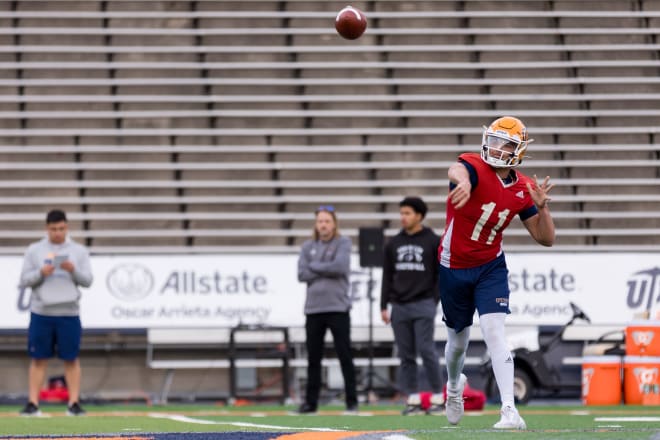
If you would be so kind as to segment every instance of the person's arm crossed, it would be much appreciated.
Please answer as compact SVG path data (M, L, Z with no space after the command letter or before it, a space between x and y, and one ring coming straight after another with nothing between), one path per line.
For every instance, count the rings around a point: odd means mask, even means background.
M304 244L301 249L298 261L298 280L301 282L310 283L314 281L319 278L319 274L318 274L311 270L309 266L311 262L308 256L308 245Z
M337 251L333 259L329 261L313 261L309 264L309 268L314 272L322 276L329 277L333 277L344 276L350 272L351 241L348 239L340 239L337 245L338 246Z

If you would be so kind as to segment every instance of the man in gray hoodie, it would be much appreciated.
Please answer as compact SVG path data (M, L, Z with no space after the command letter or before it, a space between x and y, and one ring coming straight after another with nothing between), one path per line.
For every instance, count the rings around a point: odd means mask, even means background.
M356 412L358 407L355 374L351 345L350 330L350 314L351 302L349 296L349 284L351 243L350 239L339 235L337 220L334 207L327 205L317 208L313 238L303 243L298 262L298 280L307 283L307 292L304 310L306 317L306 344L308 355L307 384L305 401L297 411L302 414L316 413L321 385L321 364L324 348L325 334L329 328L333 337L335 350L339 359L344 380L346 408L348 412Z
M65 212L59 210L52 210L47 214L46 223L47 237L30 245L25 254L21 273L20 284L22 288L31 288L30 310L31 314L28 335L28 350L31 361L29 371L29 399L21 414L27 416L40 415L39 405L39 392L45 378L47 363L55 354L64 361L65 377L69 394L67 414L76 416L85 414L79 403L81 371L79 361L79 354L82 330L79 315L80 286L89 287L92 282L92 275L89 254L86 248L67 237L68 226Z

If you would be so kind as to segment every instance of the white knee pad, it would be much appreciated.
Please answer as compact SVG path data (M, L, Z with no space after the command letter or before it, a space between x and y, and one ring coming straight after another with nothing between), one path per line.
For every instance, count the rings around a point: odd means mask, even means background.
M506 313L491 313L491 314L480 315L480 325L483 337L488 349L489 353L492 357L494 353L504 351L508 352L505 330L505 323Z
M469 342L470 328L468 327L457 333L452 328L447 328L448 336L447 342L445 346L445 357L448 359L455 359L459 357L465 353L468 347Z

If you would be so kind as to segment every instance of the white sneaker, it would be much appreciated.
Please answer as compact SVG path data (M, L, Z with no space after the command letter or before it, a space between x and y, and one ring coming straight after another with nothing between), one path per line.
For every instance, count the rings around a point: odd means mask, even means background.
M444 405L445 401L443 393L433 393L430 398L430 402L432 406L440 406Z
M402 411L402 415L410 415L419 414L422 412L421 407L421 395L418 393L410 394L406 401L406 406Z
M444 405L445 401L443 393L433 393L430 398L430 406L426 410L426 415L439 415L444 413Z
M514 429L523 430L527 429L526 424L522 417L519 414L516 408L510 406L506 406L501 409L501 417L500 421L496 423L493 427L495 429Z
M459 423L464 413L464 405L463 394L467 378L464 374L461 374L459 378L458 384L456 390L451 390L448 386L447 388L446 414L449 424L455 425Z
M411 393L407 399L406 404L410 406L421 406L421 397L420 393L413 393L412 395Z

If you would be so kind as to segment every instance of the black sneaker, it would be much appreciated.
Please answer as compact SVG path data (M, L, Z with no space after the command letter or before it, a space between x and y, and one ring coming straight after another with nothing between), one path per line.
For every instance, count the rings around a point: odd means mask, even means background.
M401 412L401 415L405 416L412 415L416 415L423 414L425 410L422 410L420 405L413 405L407 404Z
M38 406L31 402L28 402L25 406L20 412L21 417L22 416L39 416L41 415L41 411L40 411Z
M359 410L358 408L358 404L348 404L344 412L345 415L353 415L358 414Z
M300 414L313 414L317 412L317 410L316 406L313 406L307 403L304 403L298 408L297 413Z
M68 406L66 413L69 416L84 416L86 413L79 404L80 403L76 402Z

